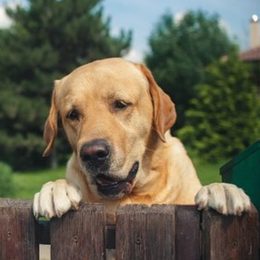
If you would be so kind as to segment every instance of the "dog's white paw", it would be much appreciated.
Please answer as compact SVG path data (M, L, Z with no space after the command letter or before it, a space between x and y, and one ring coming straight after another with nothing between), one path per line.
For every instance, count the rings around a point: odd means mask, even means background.
M33 208L33 212L36 218L41 216L45 217L49 219L56 216L60 217L70 209L78 209L80 202L82 198L80 191L75 187L67 182L66 180L61 179L56 181L47 183L43 185L39 193L34 194Z
M245 211L249 211L251 207L251 203L249 197L245 194L243 190L232 184L220 183L214 183L209 185L202 187L195 197L195 202L198 206L199 209L202 209L210 207L218 211L219 213L227 215L241 215Z

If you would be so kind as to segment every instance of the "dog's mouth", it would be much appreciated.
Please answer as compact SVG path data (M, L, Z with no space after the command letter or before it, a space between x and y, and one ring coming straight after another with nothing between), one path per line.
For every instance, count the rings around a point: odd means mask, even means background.
M134 179L135 178L139 168L139 162L135 162L132 167L126 179L117 179L110 176L103 174L98 174L95 180L97 186L98 192L107 197L115 197L119 195L123 196L123 195L131 193Z

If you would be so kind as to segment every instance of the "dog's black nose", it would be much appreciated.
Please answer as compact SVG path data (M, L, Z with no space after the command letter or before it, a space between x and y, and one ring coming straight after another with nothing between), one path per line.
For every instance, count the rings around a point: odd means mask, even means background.
M95 139L83 145L80 151L80 156L82 161L84 162L88 165L92 167L98 168L102 166L108 159L110 155L110 147L106 140L102 139Z

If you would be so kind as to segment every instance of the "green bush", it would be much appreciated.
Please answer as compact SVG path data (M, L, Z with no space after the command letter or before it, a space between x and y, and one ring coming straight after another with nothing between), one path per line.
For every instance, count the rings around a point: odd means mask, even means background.
M239 60L237 55L232 54L225 60L218 60L206 69L204 83L197 86L197 99L193 99L190 108L186 113L187 125L179 131L178 135L191 149L197 152L199 156L208 161L217 161L222 158L226 159L231 158L259 139L260 125L259 117L260 111L260 101L257 89L251 79L252 72L248 65Z
M14 186L13 179L12 170L10 166L2 162L0 162L0 197L5 197L10 196L14 194Z

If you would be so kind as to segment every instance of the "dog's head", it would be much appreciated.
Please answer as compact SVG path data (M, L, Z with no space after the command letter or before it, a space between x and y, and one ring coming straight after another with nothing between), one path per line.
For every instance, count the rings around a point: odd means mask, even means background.
M45 157L51 152L57 133L57 122L59 116L69 142L76 156L78 164L85 175L92 191L104 197L119 198L131 192L133 187L138 180L139 173L144 170L143 161L152 138L153 142L165 142L165 132L172 127L176 119L175 107L172 101L158 86L149 70L143 65L134 64L118 58L112 58L94 62L78 68L62 79L55 82L50 111L45 125L44 136L47 146L44 152Z

